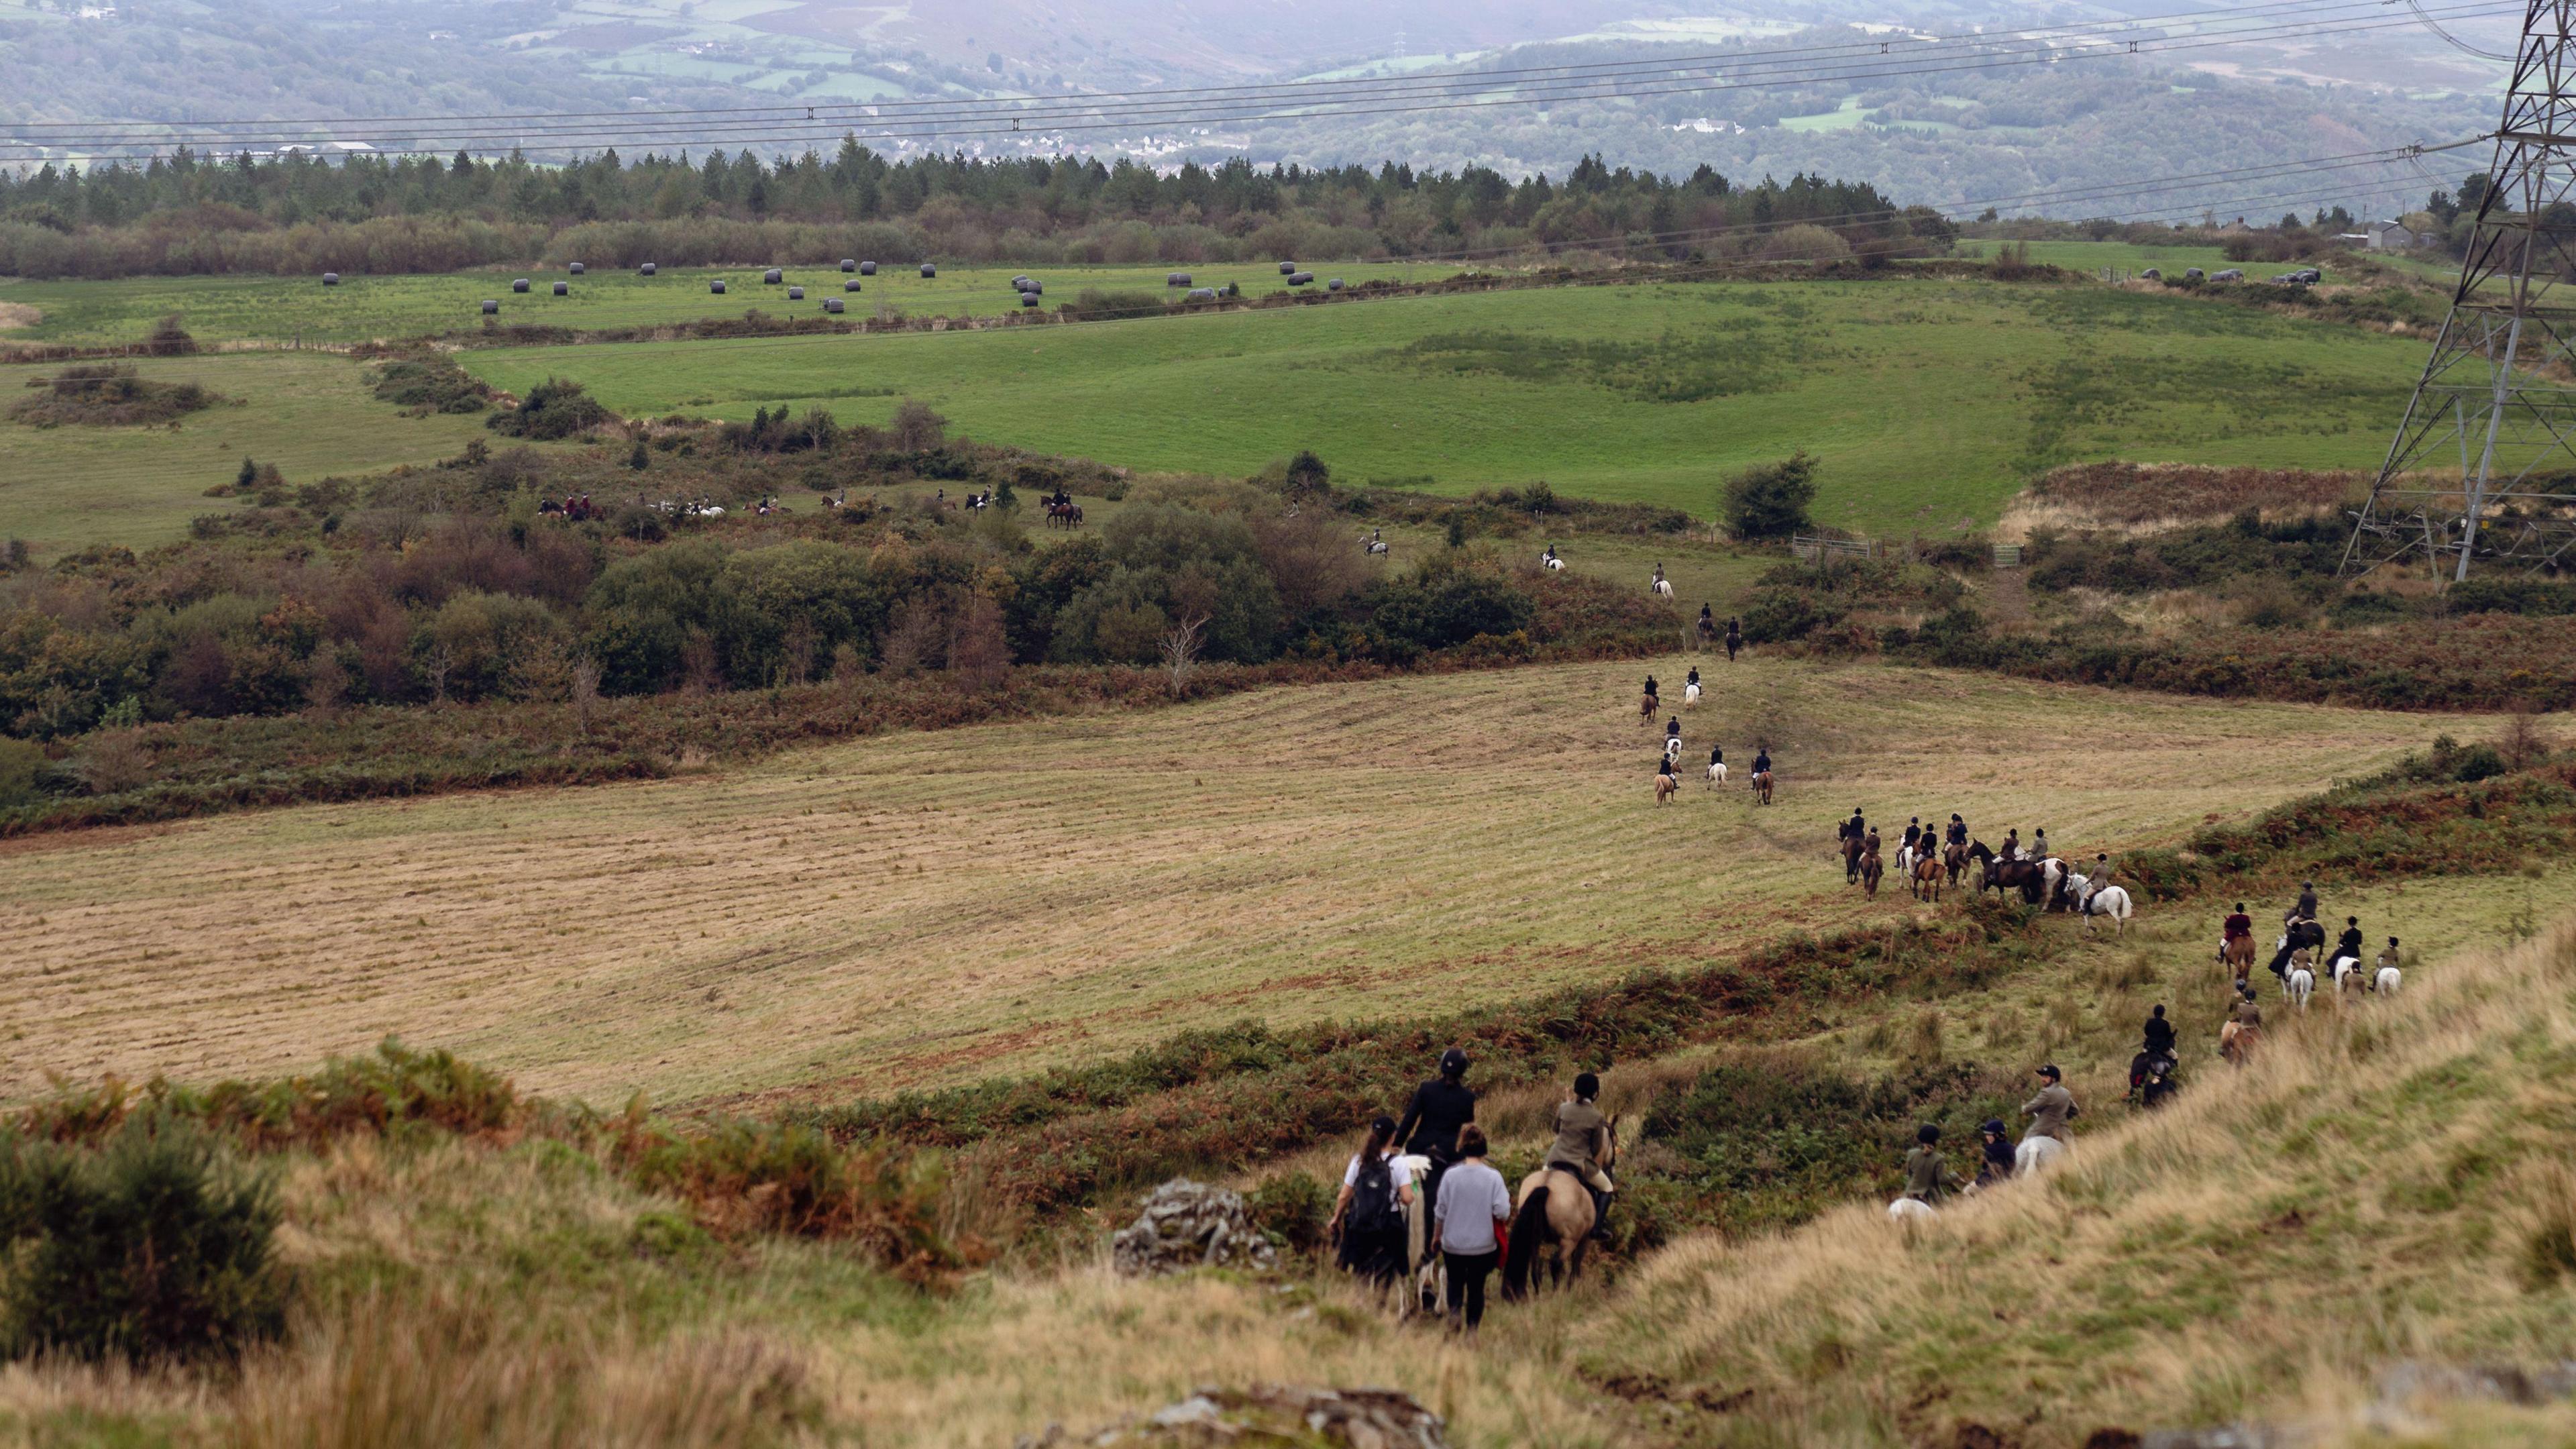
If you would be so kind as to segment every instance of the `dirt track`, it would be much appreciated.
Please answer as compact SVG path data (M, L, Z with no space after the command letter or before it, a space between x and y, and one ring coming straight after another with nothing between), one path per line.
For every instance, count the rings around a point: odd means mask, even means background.
M1717 690L1684 720L1695 762L1721 731L1739 788L1711 797L1693 775L1676 806L1652 805L1650 732L1635 720L1636 665L1589 666L1260 693L1151 716L990 727L829 747L727 775L630 786L310 808L44 843L10 853L0 896L0 989L12 1003L0 1097L40 1090L47 1073L202 1076L294 1069L387 1035L456 1048L539 1087L611 1101L642 1088L661 1100L894 1088L1131 1046L1189 1024L1424 1012L1728 948L1789 926L1913 908L1894 880L1864 909L1830 858L1831 824L1857 804L1887 824L1961 809L1984 839L2042 824L2062 852L2171 838L2208 816L2253 810L2481 722L2313 708L2179 701L1908 670L1702 661ZM1779 806L1757 812L1740 787L1757 731L1771 739L1784 782ZM1657 663L1672 707L1688 660Z

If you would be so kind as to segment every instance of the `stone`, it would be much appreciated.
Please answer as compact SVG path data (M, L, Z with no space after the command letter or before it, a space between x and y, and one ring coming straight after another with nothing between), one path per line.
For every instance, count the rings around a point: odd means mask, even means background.
M1240 1195L1224 1188L1176 1178L1163 1184L1141 1201L1139 1218L1112 1238L1112 1259L1115 1270L1129 1276L1156 1276L1204 1266L1242 1266L1264 1271L1276 1265L1276 1247L1252 1224Z

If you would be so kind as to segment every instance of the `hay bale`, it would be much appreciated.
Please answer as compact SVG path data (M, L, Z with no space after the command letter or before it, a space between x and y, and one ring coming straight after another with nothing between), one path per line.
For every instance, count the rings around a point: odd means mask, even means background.
M322 284L327 287L333 287L340 284L340 275L335 272L325 272L322 276Z
M640 275L649 277L656 275L657 268L655 263L647 262L640 266L639 271Z
M804 288L800 286L790 286L788 294L789 300L794 301L804 300L805 294Z
M497 315L500 309L500 305L497 299L484 299L480 305L481 314L487 316Z
M841 314L845 310L843 300L837 296L824 299L823 310L828 314Z
M937 274L935 264L929 263L922 263L919 268L919 275L924 279L935 278Z
M856 293L862 290L862 286L859 280L854 278L846 281L844 287L845 292Z
M560 297L569 296L569 285L567 281L557 280L552 285L552 295Z
M584 263L576 261L569 264L568 269L569 275L580 276L586 274L586 268Z
M783 270L776 268L772 268L765 271L762 279L764 284L771 285L780 284L783 280Z
M1283 261L1279 262L1279 271L1282 276L1292 276L1297 270L1296 264L1291 261Z
M1192 279L1190 273L1177 271L1167 274L1167 286L1187 288L1191 285Z
M526 294L530 289L531 284L528 278L520 278L514 280L511 286L511 291L515 294Z
M874 276L877 272L877 263L871 260L861 262L858 269L861 276Z
M727 290L727 283L722 279L712 279L709 284L711 294L725 294Z
M855 259L843 258L839 264L839 269L844 273L854 273L858 268L858 263Z

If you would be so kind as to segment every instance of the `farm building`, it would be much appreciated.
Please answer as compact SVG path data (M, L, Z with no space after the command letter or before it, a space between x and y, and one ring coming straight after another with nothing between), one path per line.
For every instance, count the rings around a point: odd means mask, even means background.
M2366 247L2372 250L2399 250L2412 249L2420 244L2422 238L2399 221L2375 221L2365 225L2363 232Z

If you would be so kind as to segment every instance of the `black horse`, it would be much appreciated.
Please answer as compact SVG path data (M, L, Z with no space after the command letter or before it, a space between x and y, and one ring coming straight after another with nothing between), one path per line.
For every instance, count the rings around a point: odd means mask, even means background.
M2027 904L2037 904L2045 882L2045 872L2041 862L2026 860L2000 861L1991 849L1979 841L1971 841L1968 855L1980 863L1979 893L1991 887L2000 893L2008 888L2020 890Z

